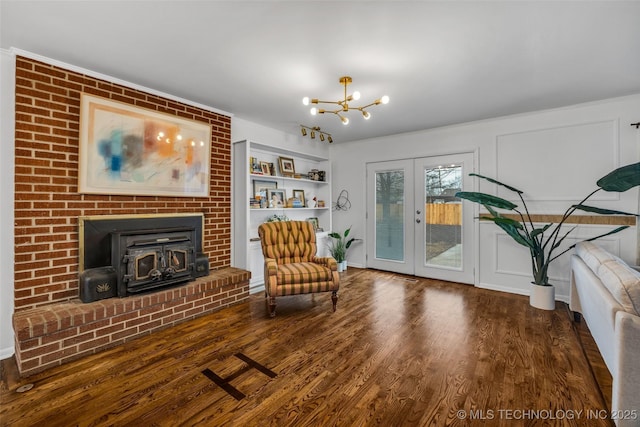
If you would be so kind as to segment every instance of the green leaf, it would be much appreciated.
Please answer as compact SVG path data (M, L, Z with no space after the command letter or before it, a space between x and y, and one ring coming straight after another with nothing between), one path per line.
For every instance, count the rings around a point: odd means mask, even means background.
M483 205L490 213L493 217L500 218L502 217L499 212L498 212L487 205Z
M637 214L620 211L601 208L595 207L580 204L578 205L572 205L573 208L584 211L589 212L596 213L604 215L619 215L634 216L638 216Z
M632 164L621 167L611 172L597 181L597 185L605 191L614 192L624 192L636 186L640 185L640 162L638 163Z
M600 238L603 237L617 233L629 227L629 226L624 225L626 226L621 226L611 231L589 239L586 239L586 241L592 241Z
M524 192L511 186L498 181L492 178L488 177L478 174L474 173L470 173L469 176L475 176L486 180L490 182L504 187L514 192L521 194Z
M464 199L481 204L495 207L510 210L517 208L517 205L509 201L496 196L490 195L485 193L477 192L461 192L456 192L455 197Z
M336 239L341 239L341 237L338 233L334 232L332 232L328 234L328 236Z
M519 222L506 218L493 218L485 217L486 220L492 221L498 226L502 229L518 243L524 246L534 249L536 244L527 238L521 234L520 234L518 230L524 228Z
M545 232L545 231L553 225L553 223L549 223L542 228L540 228L532 230L531 235L531 237L534 237Z
M482 220L490 220L497 224L503 224L520 230L524 229L524 227L519 221L508 218L503 217L499 216L501 217L488 218L490 217L481 217Z

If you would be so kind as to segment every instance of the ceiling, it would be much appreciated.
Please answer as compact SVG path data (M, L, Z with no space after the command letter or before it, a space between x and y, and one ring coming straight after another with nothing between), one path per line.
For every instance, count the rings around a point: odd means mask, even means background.
M640 92L640 1L203 1L14 1L0 0L0 47L14 47L233 113L236 117L295 134L301 124L320 127L338 143L580 103ZM390 104L371 107L372 118L366 122L357 112L349 112L351 123L345 127L334 115L312 116L301 102L303 96L337 101L343 97L343 87L337 82L343 74L354 78L349 90L362 93L361 103L368 103L385 94L391 98Z

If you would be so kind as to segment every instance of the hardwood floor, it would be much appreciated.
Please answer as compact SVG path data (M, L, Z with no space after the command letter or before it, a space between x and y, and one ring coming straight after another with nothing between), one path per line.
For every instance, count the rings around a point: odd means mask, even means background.
M135 425L140 426L204 425L209 426L285 425L306 426L469 426L480 425L503 426L611 426L610 420L600 419L607 406L592 373L565 305L559 303L553 313L530 308L526 297L479 289L471 286L352 268L343 273L337 312L332 313L330 293L279 298L276 318L270 319L262 295L253 295L250 301L24 379L18 379L8 363L3 364L0 417L1 426ZM17 388L31 382L33 389L19 394ZM260 367L274 372L275 378L268 375Z

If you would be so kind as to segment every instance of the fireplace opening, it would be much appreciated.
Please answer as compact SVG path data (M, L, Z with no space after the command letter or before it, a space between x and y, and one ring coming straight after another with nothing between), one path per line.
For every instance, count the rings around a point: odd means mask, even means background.
M203 216L184 216L120 217L103 217L81 218L81 259L82 271L80 275L80 299L85 302L114 297L124 297L184 283L209 274L209 265L207 257L201 253Z

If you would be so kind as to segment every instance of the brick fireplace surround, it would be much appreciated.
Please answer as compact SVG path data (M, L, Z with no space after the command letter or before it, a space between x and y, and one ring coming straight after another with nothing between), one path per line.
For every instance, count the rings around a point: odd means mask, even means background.
M125 342L132 339L246 300L249 294L249 272L230 267L231 247L231 118L227 116L27 58L16 57L15 228L14 326L16 359L21 375L25 376ZM82 92L210 124L212 128L210 192L206 198L100 195L78 194L78 165L80 96ZM124 298L113 298L86 304L79 301L79 216L113 215L168 214L174 213L204 213L203 252L209 257L211 274L176 288Z

